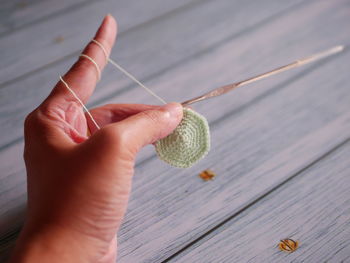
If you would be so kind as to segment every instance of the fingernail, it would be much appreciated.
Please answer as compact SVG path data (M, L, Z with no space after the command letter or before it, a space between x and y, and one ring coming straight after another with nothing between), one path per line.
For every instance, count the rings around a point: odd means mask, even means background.
M175 118L180 118L178 117L182 116L183 108L181 104L177 103L170 103L163 106L163 109L169 113L170 117Z
M109 13L106 15L105 15L102 21L102 24L106 22L111 16Z

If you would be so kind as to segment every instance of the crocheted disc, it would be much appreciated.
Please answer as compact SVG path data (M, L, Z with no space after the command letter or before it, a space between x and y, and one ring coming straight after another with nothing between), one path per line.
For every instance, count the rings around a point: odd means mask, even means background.
M192 110L184 107L183 112L183 119L175 130L171 134L155 143L156 151L160 159L175 167L184 168L188 168L205 156L209 152L210 146L210 135L208 122L203 116Z

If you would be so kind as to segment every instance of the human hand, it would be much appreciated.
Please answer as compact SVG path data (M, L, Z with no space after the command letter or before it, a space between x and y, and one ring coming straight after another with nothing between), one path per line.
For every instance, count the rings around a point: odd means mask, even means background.
M145 145L152 143L172 132L182 119L182 106L175 102L162 107L158 106L124 104L116 105L108 105L91 110L93 117L102 128L98 131L84 113L81 106L60 81L45 101L27 117L25 124L25 146L24 157L27 169L28 187L28 209L26 221L15 249L11 262L116 262L116 235L126 210L134 167L135 154ZM63 78L85 104L94 89L97 79L96 69L90 61L81 57ZM112 16L107 16L94 38L104 45L109 54L116 36L116 22ZM85 49L83 53L93 58L102 70L106 63L102 50L95 43L90 43ZM92 135L87 137L89 127Z

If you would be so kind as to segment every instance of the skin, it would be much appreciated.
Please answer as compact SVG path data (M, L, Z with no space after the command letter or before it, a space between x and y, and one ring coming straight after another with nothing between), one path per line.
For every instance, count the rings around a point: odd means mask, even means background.
M27 171L28 195L28 205L26 221L15 248L10 262L115 262L117 255L117 233L126 210L134 172L135 156L142 147L166 136L174 130L182 119L182 106L177 103L171 103L164 106L157 106L134 104L110 104L91 110L92 115L102 129L98 130L84 113L79 103L60 81L59 81L49 96L39 107L29 114L25 122L25 146L24 155ZM95 88L97 78L96 69L90 61L81 57L72 67L63 78L85 104ZM104 20L95 37L106 49L109 54L116 38L117 27L114 18L108 14ZM90 43L83 52L93 58L102 70L106 63L105 57L101 49L95 43Z

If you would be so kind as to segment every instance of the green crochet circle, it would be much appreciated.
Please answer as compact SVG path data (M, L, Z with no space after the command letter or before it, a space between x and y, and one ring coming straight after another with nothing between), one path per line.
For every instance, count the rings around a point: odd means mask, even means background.
M175 130L171 134L155 143L156 151L160 159L175 167L184 168L188 168L205 156L209 152L210 146L210 135L208 122L203 116L188 108L183 108L183 119Z

